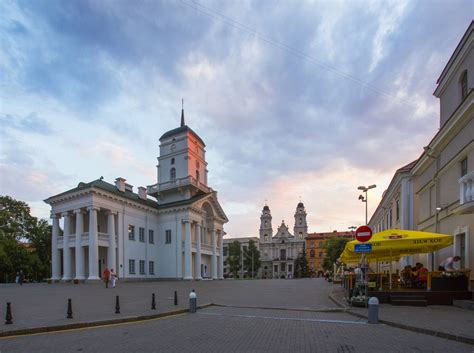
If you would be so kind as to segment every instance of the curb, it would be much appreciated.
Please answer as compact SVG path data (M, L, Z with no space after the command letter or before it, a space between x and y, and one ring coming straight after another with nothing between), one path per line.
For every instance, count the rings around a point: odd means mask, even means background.
M113 319L88 322L76 323L61 325L30 328L20 329L9 331L0 332L0 339L9 338L33 334L46 333L58 332L83 328L91 328L114 324L129 323L144 321L167 317L174 316L189 312L189 309L181 309L167 312L150 315L146 315ZM197 306L197 309L203 309L211 306L214 304L210 303Z
M447 333L430 329L407 325L391 321L379 319L379 323L398 328L408 330L413 332L425 334L450 340L468 344L474 345L474 340L473 338L457 335ZM347 313L356 317L366 319L369 317L363 314L352 312L350 308L341 303L330 293L328 296L330 300L340 307L345 309Z

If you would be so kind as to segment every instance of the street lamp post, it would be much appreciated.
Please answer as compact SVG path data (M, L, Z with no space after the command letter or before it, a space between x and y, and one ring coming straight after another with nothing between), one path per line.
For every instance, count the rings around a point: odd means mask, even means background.
M359 196L359 200L360 200L363 202L365 202L365 223L367 226L368 222L368 193L367 195L368 190L375 188L377 186L374 184L366 187L364 186L360 186L359 185L358 190L365 192L365 197L362 195Z

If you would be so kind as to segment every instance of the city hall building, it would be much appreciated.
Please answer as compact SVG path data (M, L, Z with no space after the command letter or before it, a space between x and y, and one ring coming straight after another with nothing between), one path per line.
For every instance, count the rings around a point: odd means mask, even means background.
M207 167L204 141L184 122L184 111L181 112L181 126L162 135L160 141L156 184L146 187L138 187L137 193L121 176L112 184L100 179L85 183L81 182L74 188L44 200L50 205L53 222L52 241L52 280L98 280L106 267L114 270L121 279L183 279L187 280L207 278L218 279L223 278L223 224L229 221L218 201L217 192L208 186Z

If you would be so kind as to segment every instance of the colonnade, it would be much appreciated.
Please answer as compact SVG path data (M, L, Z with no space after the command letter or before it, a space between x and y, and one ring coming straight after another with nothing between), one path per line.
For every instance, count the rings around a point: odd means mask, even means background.
M85 280L85 251L84 246L88 246L88 280L100 280L98 261L99 257L98 225L97 214L100 208L95 206L86 207L86 211L81 208L59 214L52 214L53 223L52 234L52 280L62 280L66 281L74 279L79 280ZM116 256L115 219L117 212L111 211L107 211L107 227L108 243L107 264L108 268L116 268ZM58 250L58 242L60 234L60 228L59 223L61 216L64 222L63 241L63 274L61 278L60 248ZM89 229L88 233L84 233L84 216L87 211L89 215ZM73 274L72 267L72 248L74 248L75 266L75 274ZM71 234L71 223L73 220L75 214L75 234ZM87 244L83 245L83 236L87 236Z

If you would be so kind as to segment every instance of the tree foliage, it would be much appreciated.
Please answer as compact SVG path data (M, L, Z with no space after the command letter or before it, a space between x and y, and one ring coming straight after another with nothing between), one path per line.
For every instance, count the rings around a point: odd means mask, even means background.
M261 265L260 256L260 252L257 248L254 240L250 240L249 243L248 248L244 249L244 270L253 278L255 278L258 271Z
M302 252L299 253L295 261L295 277L298 278L305 278L309 277L308 264L306 254L306 243L303 243L303 248Z
M238 278L240 274L242 255L240 243L237 241L235 241L229 244L229 255L227 259L229 266L229 271L232 275L234 278Z
M333 265L339 258L344 249L346 244L349 240L348 238L340 237L332 237L325 241L324 247L326 250L326 255L323 262L323 268L326 270L333 270Z
M13 282L18 272L23 271L27 279L38 281L42 280L50 276L51 261L51 227L45 219L39 220L30 214L30 207L24 202L15 200L9 196L0 196L0 282Z

